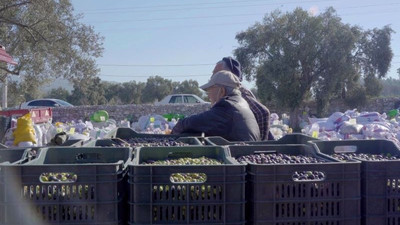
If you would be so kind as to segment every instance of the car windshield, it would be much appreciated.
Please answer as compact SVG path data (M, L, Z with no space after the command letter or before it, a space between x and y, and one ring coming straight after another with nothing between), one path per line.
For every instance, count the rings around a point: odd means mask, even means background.
M56 102L62 106L73 106L73 105L69 103L62 100L56 100Z

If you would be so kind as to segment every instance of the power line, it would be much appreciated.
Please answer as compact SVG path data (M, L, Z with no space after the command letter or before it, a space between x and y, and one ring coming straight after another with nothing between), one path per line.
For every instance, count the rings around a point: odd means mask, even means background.
M191 25L173 26L153 27L136 27L124 28L120 27L116 29L100 29L98 30L105 31L118 31L127 32L134 29L135 31L139 30L143 31L144 30L159 30L172 29L193 28L209 27L222 26L226 26L244 24L254 23L255 21L243 21L239 22L226 23L214 24L216 23L210 24L201 24ZM375 14L379 14L386 13L384 14L394 13L398 13L398 11L397 10L389 12L389 11L372 12L360 13L349 13L339 15L341 16L349 16L362 15L369 14L367 15Z
M211 74L197 75L118 75L102 74L98 74L98 76L109 77L128 77L132 78L147 77L155 76L168 77L176 78L177 77L196 77L211 76Z
M216 64L214 63L204 63L202 64L98 64L99 66L110 67L187 67L204 66L211 66ZM400 55L396 55L393 57L400 57ZM400 63L400 61L398 62L391 62L394 63Z
M88 12L104 11L123 10L134 9L157 8L169 7L182 6L190 6L209 5L214 5L232 3L242 3L247 2L266 1L264 0L248 0L244 1L235 1L217 2L201 3L183 4L176 4L164 5L146 6L127 7L125 8L116 8L98 9L94 9L84 10Z
M226 8L251 7L260 6L275 5L294 4L298 4L298 1L294 1L292 2L272 3L264 4L242 5L230 5L211 7L202 7L182 8L171 9L151 10L144 10L126 9L119 11L111 11L105 13L120 13L141 12L155 12L176 11L197 10L211 9ZM327 1L319 0L312 0L308 1L304 1L301 3L310 3L321 2L338 1L336 0L325 0ZM106 12L104 11L100 11L102 12L89 12L84 14L102 14Z
M124 32L129 32L132 30L138 31L138 30L142 31L151 30L162 30L179 29L186 28L190 29L195 28L210 27L227 26L244 24L248 25L249 23L253 23L256 21L247 22L249 21L241 21L243 22L229 23L224 23L214 24L216 23L210 24L204 24L188 25L178 26L180 25L175 26L171 26L153 27L133 27L127 28L107 29L98 29L101 31L106 32L113 31L114 33L119 31Z
M140 19L121 20L105 21L92 21L89 23L112 23L131 22L135 22L154 21L158 21L163 20L161 21L170 20L179 20L196 19L217 18L231 17L252 16L264 15L264 13L262 14L256 14L252 13L254 14L230 14L226 15L206 16L202 16L182 17L168 17L160 18ZM385 4L376 4L364 5L351 7L337 8L339 9L343 9L362 8L370 7L383 6L396 5L400 5L400 3L387 3Z
M156 21L175 20L179 20L194 19L198 19L217 18L235 17L248 16L257 16L259 15L252 13L253 14L249 13L250 14L234 14L226 15L208 16L203 16L185 17L179 17L173 18L169 17L163 18L143 19L129 20L120 20L108 21L104 21L88 22L91 23L112 23L131 22L137 22L152 21Z
M215 63L209 63L205 64L97 64L101 66L112 67L184 67L201 66L206 66L215 65Z

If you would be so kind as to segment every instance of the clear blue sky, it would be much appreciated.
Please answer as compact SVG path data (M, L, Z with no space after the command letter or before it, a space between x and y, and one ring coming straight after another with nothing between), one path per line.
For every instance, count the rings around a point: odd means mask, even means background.
M105 37L104 46L105 50L103 56L97 61L101 70L99 76L102 80L124 82L133 80L145 82L149 76L158 75L174 81L181 81L191 79L197 80L200 85L207 82L215 63L223 57L231 55L238 44L235 38L237 33L262 20L264 15L278 9L284 12L298 7L318 13L323 11L330 6L334 7L344 22L353 25L358 25L365 29L381 28L386 25L390 25L395 32L392 37L392 47L394 56L388 76L398 79L397 69L400 65L400 1L396 0L307 0L301 1L293 0L157 0L140 1L136 0L71 0L76 13L82 13L84 17L81 22L94 26L96 32ZM249 87L253 86L254 82L244 84Z

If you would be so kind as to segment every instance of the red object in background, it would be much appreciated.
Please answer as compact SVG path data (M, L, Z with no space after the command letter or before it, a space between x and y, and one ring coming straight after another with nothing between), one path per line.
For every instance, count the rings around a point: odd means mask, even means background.
M1 46L0 44L0 60L1 62L5 62L13 65L17 65L17 61L16 63L11 56L6 52L4 46Z
M35 124L48 122L52 120L52 109L50 108L33 108L31 109L22 109L14 110L0 111L0 116L13 117L20 117L28 113L32 114L31 115L31 118L32 120Z

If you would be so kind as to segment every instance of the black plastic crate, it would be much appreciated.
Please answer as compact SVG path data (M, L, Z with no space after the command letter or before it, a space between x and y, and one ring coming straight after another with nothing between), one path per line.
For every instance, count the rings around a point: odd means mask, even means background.
M0 165L3 164L11 164L18 163L24 160L27 156L27 152L32 149L22 148L8 148L6 149L0 149Z
M239 146L240 145L229 146L228 154L234 158L246 155L257 154L262 154L279 153L291 155L299 155L310 156L326 160L328 162L320 163L298 164L257 164L247 163L246 204L246 219L248 224L267 225L332 225L355 225L360 224L361 219L360 204L361 199L360 192L360 163L356 162L344 163L333 160L329 157L319 154L310 145L296 144L292 144L284 145L281 144L277 145L261 145ZM316 171L324 173L324 178L319 179L299 181L294 179L294 173L304 171Z
M400 160L380 161L371 161L361 160L361 183L362 205L362 224L367 225L396 225L400 224ZM316 141L314 144L320 152L329 155L335 153L352 152L357 153L380 154L389 154L393 156L400 156L400 152L395 143L389 140L346 140L344 141Z
M86 147L129 147L129 143L126 142L126 141L119 138L107 138L103 139L99 139L90 141L89 142L84 144L83 146Z
M84 140L76 139L70 139L68 140L59 146L61 146L68 147L66 146L75 147L82 147L84 144Z
M106 148L102 147L94 148L54 147L56 148L41 148L38 158L22 165L14 165L2 167L0 181L4 185L0 208L0 224L104 224L121 224L126 222L126 206L123 200L126 192L124 182L128 162L132 156L132 148Z
M129 170L128 174L130 187L130 196L129 200L130 208L130 224L245 224L245 165L238 164L226 156L226 148L217 146L190 146L186 147L144 147L136 149L135 160L128 166ZM140 164L149 160L164 160L170 158L190 157L195 158L203 156L216 159L225 163L221 165L144 165ZM207 178L205 182L176 183L171 181L170 176L178 173L189 173L204 174Z
M109 139L118 138L127 141L128 143L130 139L137 139L150 140L154 139L155 141L158 139L162 140L169 139L177 142L181 142L185 144L192 145L203 145L198 138L194 136L190 136L189 134L169 135L157 134L150 134L138 133L133 130L129 128L116 128L108 134L107 135L105 139Z
M167 137L175 138L192 136L196 136L197 135L189 134L168 134L170 135L162 134L153 134L139 133L130 128L115 128L115 129L109 132L105 137L106 138L120 138L125 140L131 138L169 138Z
M236 141L232 142L225 139L219 136L215 136L205 137L204 140L205 145L254 145L275 144L305 144L309 141L320 140L301 133L294 133L292 134L288 134L277 140L259 141Z

